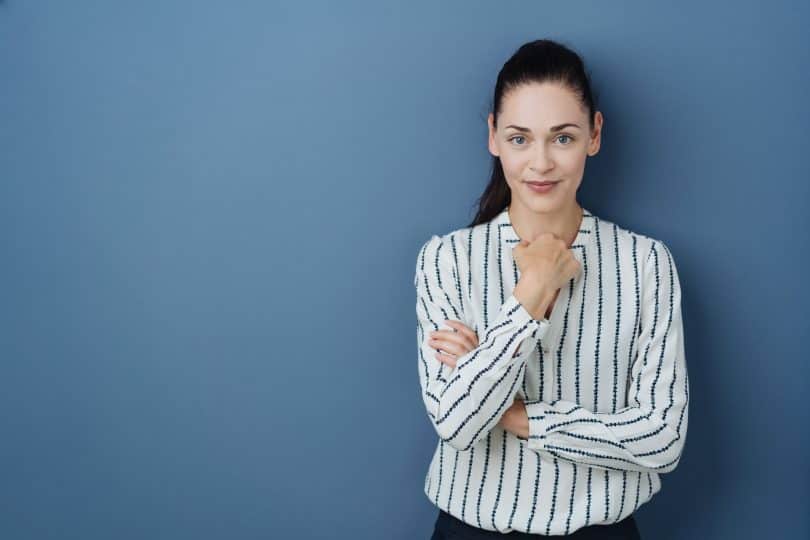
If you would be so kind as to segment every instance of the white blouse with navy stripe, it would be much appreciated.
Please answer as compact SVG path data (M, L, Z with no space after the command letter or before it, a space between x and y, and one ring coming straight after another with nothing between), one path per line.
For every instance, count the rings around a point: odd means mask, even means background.
M506 208L489 222L431 237L419 250L415 273L418 356L418 371L424 404L439 439L425 479L424 492L435 505L474 527L506 533L513 530L546 535L569 534L585 525L615 523L632 513L661 489L660 474L672 471L678 463L685 441L688 418L688 379L684 351L680 285L672 254L664 242L627 230L584 209L581 227L571 247L583 270L560 291L548 319L535 320L511 293L520 275L511 251L519 240ZM479 346L458 358L455 369L439 361L428 342L430 330L452 329L444 320L459 320L477 333ZM515 399L524 400L529 418L529 436L527 440L499 427L498 420Z

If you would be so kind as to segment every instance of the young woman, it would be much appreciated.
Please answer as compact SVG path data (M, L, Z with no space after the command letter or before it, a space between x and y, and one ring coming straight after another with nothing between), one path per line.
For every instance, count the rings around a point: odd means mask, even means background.
M670 250L662 241L626 229L583 208L576 199L587 157L599 152L603 115L597 110L581 58L571 50L550 40L538 40L521 46L499 72L489 119L489 150L493 156L492 176L472 225L440 236L434 234L418 252L415 275L419 375L424 403L439 440L425 480L424 493L440 509L432 539L496 538L515 530L509 538L534 538L554 535L575 538L640 538L632 513L661 489L660 475L676 468L685 442L688 417L688 388L678 275Z

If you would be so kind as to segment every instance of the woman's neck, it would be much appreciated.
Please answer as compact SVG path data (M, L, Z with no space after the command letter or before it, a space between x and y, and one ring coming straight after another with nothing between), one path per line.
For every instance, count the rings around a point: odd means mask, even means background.
M549 232L562 239L570 246L576 238L582 221L583 209L575 200L572 206L553 214L543 213L536 213L512 202L508 208L510 221L516 233L520 238L531 242L542 233Z

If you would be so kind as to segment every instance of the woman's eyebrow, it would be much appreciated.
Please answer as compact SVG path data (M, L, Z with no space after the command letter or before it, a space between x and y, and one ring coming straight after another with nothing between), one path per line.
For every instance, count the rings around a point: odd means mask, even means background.
M581 129L579 125L572 123L566 123L555 126L552 126L548 131L553 132L559 131L569 126ZM508 125L504 129L512 128L518 131L522 132L531 133L531 130L529 128L513 125Z

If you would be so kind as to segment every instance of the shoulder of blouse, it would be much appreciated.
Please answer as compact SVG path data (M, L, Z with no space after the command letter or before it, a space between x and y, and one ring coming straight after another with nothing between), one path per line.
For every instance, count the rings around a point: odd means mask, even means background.
M596 216L603 238L612 236L614 230L620 253L629 255L633 252L632 247L634 240L636 248L635 251L639 264L646 263L652 254L654 248L659 252L665 250L671 257L671 251L668 246L663 240L624 226L620 225L613 221Z

